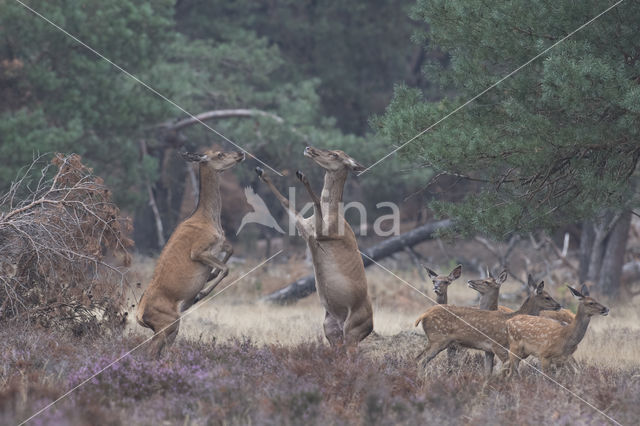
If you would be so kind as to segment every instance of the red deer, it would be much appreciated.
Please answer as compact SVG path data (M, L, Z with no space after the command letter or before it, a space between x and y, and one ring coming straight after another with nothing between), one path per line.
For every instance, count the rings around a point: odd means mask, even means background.
M186 153L182 156L188 161L195 161L199 163L200 179L200 187L198 204L194 213L177 227L160 254L152 279L145 291L138 307L136 317L139 324L153 330L155 334L149 349L150 353L158 357L165 346L173 342L178 332L180 313L210 293L228 273L227 262L233 252L232 246L226 239L220 222L221 202L219 188L219 174L244 160L244 153L238 152L207 151L203 154ZM226 254L221 261L217 257L223 250ZM204 286L213 279L209 286Z
M320 198L313 192L305 175L299 170L296 174L309 193L314 204L314 214L308 218L304 218L290 206L288 199L281 194L261 168L257 168L256 172L278 199L285 210L295 219L296 227L308 245L312 258L318 295L325 309L324 332L331 346L345 344L353 347L373 331L373 318L363 263L354 233L342 214L341 207L344 185L350 171L361 171L365 168L342 151L317 149L312 147L307 147L303 154L325 170L324 184Z
M509 363L502 368L510 378L517 371L520 360L530 355L534 355L540 360L543 372L549 373L550 364L576 363L572 356L585 334L589 324L591 316L599 314L605 316L609 313L609 309L589 296L589 292L586 286L583 286L582 293L570 287L569 288L573 295L579 299L579 305L577 313L569 325L563 325L557 321L542 317L535 317L523 315L516 316L507 321L507 326L509 345Z

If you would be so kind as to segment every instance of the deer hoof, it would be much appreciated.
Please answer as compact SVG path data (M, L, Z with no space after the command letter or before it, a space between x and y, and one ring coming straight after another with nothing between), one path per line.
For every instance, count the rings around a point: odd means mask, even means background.
M194 297L194 302L192 303L196 304L197 303L204 298L204 294L200 293L199 292L195 298Z
M258 177L263 178L264 172L264 171L261 167L257 166L255 169L255 171L258 176Z
M307 184L308 182L308 180L306 176L299 170L296 171L296 176L303 184Z

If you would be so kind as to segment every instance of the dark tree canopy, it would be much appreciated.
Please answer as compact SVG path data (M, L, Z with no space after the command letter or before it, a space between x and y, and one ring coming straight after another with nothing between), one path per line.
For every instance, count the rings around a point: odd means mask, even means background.
M635 2L624 2L467 106L404 148L400 154L416 166L432 168L435 172L483 183L483 190L469 195L460 203L436 203L432 206L441 214L456 217L459 230L470 233L479 231L501 238L512 231L526 231L598 216L609 210L618 210L635 205L633 178L640 155L640 45L637 38L637 23L640 19L640 8ZM420 90L399 86L385 114L375 119L381 134L397 144L404 142L586 22L614 2L520 1L488 4L482 1L448 1L418 0L411 15L428 29L415 37L428 48L440 48L450 54L450 65L444 68L434 61L423 70L428 78L437 83L442 91L454 94L437 103L426 101Z

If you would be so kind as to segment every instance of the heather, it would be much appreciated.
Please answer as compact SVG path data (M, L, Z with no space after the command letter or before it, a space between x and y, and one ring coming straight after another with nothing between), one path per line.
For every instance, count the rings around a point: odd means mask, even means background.
M318 338L295 344L259 344L246 337L231 338L223 341L180 339L158 360L147 359L143 350L135 351L32 420L32 424L312 424L471 424L502 423L533 424L544 422L564 424L603 424L606 419L557 385L524 368L522 378L510 381L494 378L485 384L482 378L480 356L474 353L463 354L458 366L451 369L445 355L439 357L423 371L413 359L424 343L422 334L405 332L393 336L372 336L365 340L357 352L348 352L331 348ZM4 354L0 372L0 424L13 424L22 421L144 340L138 333L128 333L120 337L83 337L14 325L0 331L0 351ZM561 383L623 424L631 424L639 413L637 405L640 388L640 367L620 368L585 363L579 374L562 373L556 377ZM616 329L608 333L622 338L630 330Z

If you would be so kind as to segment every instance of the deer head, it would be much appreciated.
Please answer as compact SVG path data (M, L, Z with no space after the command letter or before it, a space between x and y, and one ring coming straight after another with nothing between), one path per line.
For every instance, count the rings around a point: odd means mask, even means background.
M350 170L354 172L364 171L365 167L360 164L341 150L325 150L307 146L304 151L304 156L308 157L315 161L321 167L328 171Z
M544 281L539 282L537 285L529 273L528 279L529 295L528 300L531 300L539 310L549 310L556 311L560 309L561 305L551 297L549 293L544 290Z
M197 162L217 171L223 171L232 167L236 164L244 160L245 156L244 152L231 152L207 150L204 154L202 154L187 152L181 153L184 160L191 162Z
M499 275L497 279L493 277L491 273L488 270L488 275L486 278L477 280L469 280L467 284L471 288L477 291L482 295L487 294L491 292L498 292L502 284L506 281L507 277L507 271L503 270Z
M461 276L462 265L457 265L447 276L439 275L428 267L423 265L427 273L432 280L433 284L434 291L438 297L438 303L446 303L446 298L448 286L455 280Z
M609 309L595 300L589 296L589 292L587 287L583 284L581 292L569 286L567 286L573 295L579 299L580 305L584 310L584 312L588 317L598 314L605 316L609 314Z

